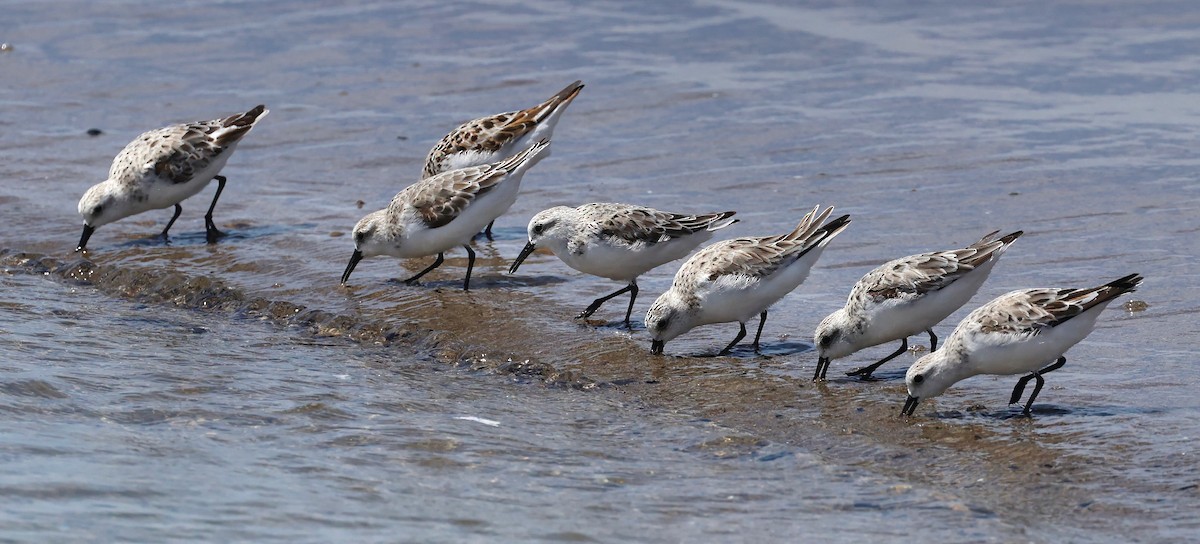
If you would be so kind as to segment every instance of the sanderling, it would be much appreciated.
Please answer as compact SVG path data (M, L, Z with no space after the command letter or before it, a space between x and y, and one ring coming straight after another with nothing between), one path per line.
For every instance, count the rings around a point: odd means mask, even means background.
M630 317L638 292L637 277L658 266L681 258L712 237L713 232L737 222L733 211L693 215L665 212L650 208L619 203L591 203L574 208L563 206L547 209L535 215L528 225L528 242L510 268L510 273L515 272L524 260L540 245L546 246L567 265L581 272L628 283L626 287L593 301L577 318L584 319L591 316L605 302L625 292L631 292L625 319L626 325L630 325Z
M207 241L212 244L222 234L213 223L212 214L227 180L218 174L240 141L269 111L262 104L248 111L220 119L173 125L144 133L125 147L115 158L110 168L108 179L91 187L78 202L78 212L84 219L83 233L75 251L82 251L96 228L129 216L151 210L174 206L175 212L160 235L165 239L170 228L182 212L180 202L204 189L212 179L218 180L218 187L205 217Z
M447 171L497 162L509 157L524 149L532 142L551 138L559 118L584 86L580 81L575 81L544 102L524 110L506 112L476 119L464 123L445 136L429 151L424 168L423 177L430 177ZM492 223L488 223L483 233L492 240ZM550 155L548 150L544 156Z
M676 274L673 285L654 302L646 316L645 323L652 336L652 353L661 354L666 342L695 327L706 324L736 321L741 325L738 335L720 354L727 354L746 334L745 322L759 314L760 322L753 345L756 352L769 307L802 283L830 240L848 226L850 219L847 214L821 225L832 211L831 207L818 214L819 206L808 213L792 232L777 236L733 239L712 244L688 259Z
M541 140L522 152L497 163L454 170L423 179L399 192L386 209L376 211L362 218L352 230L356 248L341 278L341 284L345 284L359 261L365 257L380 255L408 258L437 255L437 260L432 265L404 282L411 284L443 263L445 251L457 245L465 247L469 258L463 290L468 290L475 257L469 243L474 234L510 207L518 194L521 179L525 172L542 159L550 144L549 140Z
M897 340L901 341L900 348L880 361L846 374L867 379L881 365L906 352L908 348L907 338L923 331L929 335L932 351L937 350L937 338L931 328L961 307L978 291L1005 250L1024 233L1017 231L995 240L997 231L962 249L932 252L909 256L887 262L864 275L852 289L845 306L823 319L814 333L814 342L818 351L818 361L813 381L823 380L831 360L848 356L862 349Z
M1018 402L1028 381L1033 379L1037 382L1022 412L1029 416L1031 406L1044 384L1043 374L1056 370L1066 363L1065 351L1086 337L1093 329L1100 312L1116 297L1135 290L1144 279L1138 274L1131 274L1101 286L1087 289L1039 288L1013 291L999 297L970 313L954 330L941 350L926 355L911 366L906 373L906 383L909 393L902 411L903 415L912 415L920 400L938 396L956 382L978 374L1010 375L1031 372L1018 380L1008 404Z

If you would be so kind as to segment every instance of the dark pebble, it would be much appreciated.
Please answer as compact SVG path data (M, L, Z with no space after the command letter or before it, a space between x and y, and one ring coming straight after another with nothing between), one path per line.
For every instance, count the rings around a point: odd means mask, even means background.
M101 129L93 128L86 130L86 134L93 137L102 135L103 133Z

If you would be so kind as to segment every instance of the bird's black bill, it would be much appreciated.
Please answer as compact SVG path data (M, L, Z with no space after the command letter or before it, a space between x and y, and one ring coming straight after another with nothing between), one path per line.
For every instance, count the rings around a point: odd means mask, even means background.
M77 252L82 251L86 249L86 245L91 236L95 230L95 228L89 225L85 224L83 228L82 234L79 242L77 247L75 251Z
M812 381L817 382L823 380L825 377L825 372L830 362L829 358L819 357Z
M356 249L353 253L349 262L341 278L341 284L345 285L356 266L362 259L363 255L361 251Z
M536 250L536 245L532 242L528 242L524 247L509 269L509 273L515 273L519 267L530 254Z
M665 345L665 341L659 340L652 340L652 345L651 350L652 354L657 355L662 355Z
M907 416L912 416L919 402L919 398L911 396L907 397L903 410L902 408L902 415Z

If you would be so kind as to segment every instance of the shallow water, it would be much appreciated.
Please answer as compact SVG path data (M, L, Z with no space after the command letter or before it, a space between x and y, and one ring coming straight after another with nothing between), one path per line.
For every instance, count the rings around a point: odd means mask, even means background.
M852 5L716 1L667 6L472 3L254 4L0 2L12 51L2 52L0 198L3 208L0 346L6 467L0 473L5 535L17 539L389 539L400 533L421 540L672 540L926 535L958 541L1183 540L1195 534L1198 350L1194 128L1200 124L1196 17L1185 3L1028 3L1003 7ZM1031 421L1004 405L1013 379L973 378L901 421L903 363L884 366L877 382L812 385L811 329L870 267L896 256L968 243L993 229L1025 230L972 303L937 329L943 339L968 309L1013 288L1043 285L1088 286L1140 271L1145 312L1106 311L1095 334L1070 351L1066 368L1049 376ZM609 324L625 306L617 299L588 326L569 319L591 300L621 286L571 271L548 254L534 254L515 276L504 272L524 242L524 224L540 208L600 200L628 201L684 211L737 210L742 221L722 236L783 233L817 202L854 217L801 288L771 309L765 356L708 357L733 337L736 325L704 326L667 345L668 358L649 358L646 333ZM385 281L423 269L427 261L365 260L346 289L336 284L353 245L344 233L414 179L431 144L463 119L534 104L576 78L588 84L556 130L553 155L526 176L520 201L497 224L497 241L480 243L472 293L459 291L466 256L458 250L420 287ZM79 236L75 202L129 139L165 123L224 115L263 102L273 111L232 156L216 221L233 236L212 247L204 244L202 215L212 188L186 203L169 247L153 239L170 212L146 213L97 230L85 260L70 252ZM637 313L670 284L673 265L642 277ZM831 377L890 352L882 346L833 364Z
M800 515L811 519L805 524L828 532L849 525L872 531L888 517L918 506L950 527L946 535L1003 531L1002 523L965 512L951 497L823 461L813 455L687 415L648 409L615 393L539 387L430 363L417 355L399 364L390 352L341 340L315 340L258 320L130 302L32 275L0 276L4 291L38 299L36 304L5 300L0 329L8 356L3 367L3 494L8 500L0 519L8 538L38 540L48 535L84 540L253 539L332 541L354 536L385 540L400 534L416 540L672 540L752 533L775 538L787 538ZM112 327L86 326L102 319Z

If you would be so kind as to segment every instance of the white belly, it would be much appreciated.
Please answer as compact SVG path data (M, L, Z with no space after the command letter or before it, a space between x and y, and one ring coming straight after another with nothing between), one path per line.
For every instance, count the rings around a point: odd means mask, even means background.
M711 238L713 233L709 231L702 231L694 234L649 246L644 246L639 250L633 251L626 248L602 243L588 244L581 253L574 253L565 245L551 245L550 249L566 264L574 269L588 274L625 282L629 282L648 271L661 265L684 257L700 244Z
M506 211L514 202L519 191L520 173L503 181L490 191L479 197L449 223L437 228L414 228L400 242L397 247L388 248L387 254L402 258L411 258L438 254L455 247L468 244L473 237L488 224ZM403 214L402 221L417 225L420 220L411 208L407 208Z
M738 285L720 278L704 298L703 309L699 316L698 324L718 323L736 321L743 323L758 315L803 283L824 248L819 247L812 250L801 258L771 275L745 285Z
M965 304L976 294L994 266L994 259L944 288L907 303L891 304L882 304L871 314L868 326L863 336L867 343L862 347L873 346L909 337L927 330L938 324Z
M217 157L212 160L205 168L194 173L192 179L184 183L176 183L160 178L152 171L138 185L147 199L138 203L138 212L171 207L200 192L212 181L224 166L236 147L236 143L229 147Z
M1102 304L1058 326L1044 330L1039 334L1025 340L997 341L997 335L976 335L964 342L969 348L968 362L978 374L997 374L1006 375L1027 373L1044 367L1062 355L1070 348L1085 338L1093 329L1100 313L1107 304Z

